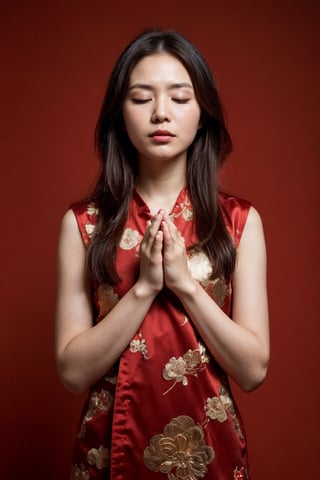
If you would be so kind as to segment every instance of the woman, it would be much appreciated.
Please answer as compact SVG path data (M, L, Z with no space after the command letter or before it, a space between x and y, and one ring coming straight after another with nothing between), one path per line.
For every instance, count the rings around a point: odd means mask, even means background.
M191 479L249 479L249 471L244 427L227 382L230 375L245 392L257 388L265 378L269 354L265 243L259 214L248 201L220 192L217 182L217 173L231 149L231 141L225 125L221 104L212 75L206 62L194 45L176 32L150 30L137 37L120 56L111 75L96 130L96 143L101 161L101 173L90 199L73 204L63 218L59 248L59 271L56 338L56 354L59 373L65 386L75 393L90 390L80 423L71 475L71 479Z

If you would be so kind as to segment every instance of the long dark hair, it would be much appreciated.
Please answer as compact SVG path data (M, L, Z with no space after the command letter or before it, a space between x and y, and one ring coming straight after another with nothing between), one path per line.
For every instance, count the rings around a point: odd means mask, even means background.
M175 31L148 30L131 42L119 57L111 74L95 132L95 143L101 162L101 172L91 197L99 210L98 219L94 235L88 250L88 267L94 279L101 283L117 284L120 280L115 264L117 248L122 234L137 173L137 154L123 127L122 108L126 95L132 70L143 57L156 53L164 52L173 55L184 65L192 81L196 97L201 109L201 127L188 150L187 161L187 185L193 208L196 230L199 241L197 245L205 250L213 265L213 275L229 278L234 269L235 261L235 248L224 223L218 201L217 173L233 145L225 124L222 105L213 76L206 61L198 50L191 42Z

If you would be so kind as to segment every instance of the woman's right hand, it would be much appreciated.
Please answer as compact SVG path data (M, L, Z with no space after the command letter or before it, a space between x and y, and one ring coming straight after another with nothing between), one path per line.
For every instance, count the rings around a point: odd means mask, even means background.
M156 294L162 290L164 284L163 261L162 251L163 245L163 233L160 228L161 224L163 220L164 212L161 211L148 221L145 234L140 246L140 273L138 282L144 289L145 293L154 293Z

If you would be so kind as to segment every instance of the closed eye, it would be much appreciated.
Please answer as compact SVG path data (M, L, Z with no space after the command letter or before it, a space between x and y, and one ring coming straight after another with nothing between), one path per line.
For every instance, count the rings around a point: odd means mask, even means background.
M144 104L150 101L152 99L140 99L135 98L131 99L132 103L137 104Z
M185 104L189 102L191 100L188 98L172 98L172 100L176 103L181 104Z

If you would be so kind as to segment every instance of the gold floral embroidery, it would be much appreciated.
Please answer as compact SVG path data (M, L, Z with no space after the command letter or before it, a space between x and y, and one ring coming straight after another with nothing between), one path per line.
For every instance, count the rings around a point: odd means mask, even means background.
M95 225L90 223L91 222L87 222L85 225L85 229L88 236L91 237L94 231L95 227Z
M231 417L234 429L240 438L244 438L241 430L239 421L236 415L233 402L231 397L225 386L221 385L219 391L219 397L208 398L205 405L206 419L203 424L205 427L210 420L216 420L221 423L227 420L227 413L229 413Z
M187 221L191 221L193 217L193 213L192 209L191 209L184 207L182 211L183 218Z
M185 201L179 204L184 220L189 221L191 221L193 217L193 212L190 200L189 199L185 199Z
M110 461L110 453L108 449L103 446L101 446L97 449L93 448L88 451L87 455L87 459L89 464L96 467L98 469L108 468Z
M130 250L138 246L140 242L142 237L139 233L138 231L133 230L129 228L126 228L123 233L121 239L120 244L120 248L124 249L125 250Z
M196 480L204 477L208 470L206 466L212 462L215 455L212 447L206 445L204 439L204 432L200 425L196 425L191 417L185 416L180 416L171 420L169 424L165 426L163 434L159 434L152 437L149 445L144 452L144 461L147 468L154 472L160 472L166 474L169 480Z
M190 200L187 197L185 200L177 205L180 209L180 211L181 212L177 213L176 212L169 216L173 217L171 218L176 218L182 215L185 221L191 221L193 217L193 212Z
M208 398L207 401L206 408L205 406L206 411L206 415L212 420L217 420L221 423L227 420L227 414L223 404L221 400L217 397L212 397L214 398Z
M211 277L213 269L209 259L205 252L201 250L192 251L188 259L188 266L193 278L200 283L207 292L215 301L221 307L224 303L225 299L229 292L229 287L226 282L223 276L213 279Z
M163 372L163 378L168 381L174 380L173 384L163 395L167 394L178 382L182 382L182 385L186 386L188 383L187 375L192 375L196 377L198 376L198 374L206 368L205 364L209 362L209 357L207 356L205 347L199 343L199 348L194 350L189 349L182 357L177 358L172 356L169 361L165 366Z
M93 234L95 229L95 218L98 214L98 209L96 208L94 203L90 203L87 207L86 211L89 218L89 220L85 223L84 227L87 234L90 238Z
M192 276L195 280L199 282L203 282L207 280L211 277L212 273L212 266L208 257L203 250L193 250L188 258L188 266Z
M109 410L112 405L113 401L113 395L108 391L103 389L99 392L93 392L90 398L89 407L88 411L86 415L87 420L90 420L97 412L101 412Z
M142 335L141 331L138 335L138 338L135 338L131 341L130 346L130 351L133 353L140 352L144 359L146 360L149 358L148 355L148 351L146 342Z
M80 439L85 435L86 423L89 421L98 413L106 411L110 409L113 403L113 395L109 391L105 390L101 390L100 392L93 392L90 397L89 402L88 410L86 414L83 419L79 434Z
M98 215L99 211L99 209L95 207L95 204L94 203L90 203L87 208L87 214L90 216L94 215Z
M223 276L218 277L213 280L209 280L201 283L203 287L204 287L207 292L220 307L224 304L226 298L229 293L230 290Z
M233 401L227 389L224 385L221 385L220 388L219 395L220 393L220 398L226 410L231 416L233 423L234 428L239 437L240 438L244 438L243 434L241 430L240 424L236 414Z
M80 467L77 465L72 466L70 480L90 480L90 477L89 472L88 472L83 464L81 464Z
M98 303L100 315L99 314L100 318L106 315L109 313L118 301L118 296L114 291L113 287L108 284L101 284L98 289L97 295L98 299Z
M249 480L249 475L247 470L243 467L236 467L234 470L233 475L234 473L234 480Z

